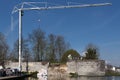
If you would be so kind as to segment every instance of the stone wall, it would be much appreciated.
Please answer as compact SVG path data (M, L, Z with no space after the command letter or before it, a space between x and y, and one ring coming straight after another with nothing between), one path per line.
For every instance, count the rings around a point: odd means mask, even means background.
M33 71L31 72L36 71L40 71L42 69L48 70L47 69L49 65L49 63L35 62L29 62L28 65L28 69L30 72ZM6 68L10 68L8 67L13 68L18 68L19 64L18 62L9 62L6 64ZM26 62L22 62L22 71L26 71Z
M33 71L38 71L41 75L41 71L44 70L46 70L48 73L48 75L53 75L55 76L60 75L60 77L62 76L66 76L70 73L77 73L78 75L85 76L104 76L105 74L105 61L101 60L88 60L90 61L86 60L87 61L81 60L83 61L79 60L76 60L72 61L67 62L67 64L65 65L53 66L49 66L49 63L44 63L44 64L41 62L29 62L28 64L28 68L30 72ZM13 68L18 68L18 62L10 62L6 64L6 68L10 67ZM22 71L26 71L26 63L24 62L22 62Z
M85 60L87 61L82 60L84 61L78 60L74 61L71 61L67 62L68 70L67 69L68 73L77 73L79 75L92 76L104 76L105 74L105 61L101 60Z

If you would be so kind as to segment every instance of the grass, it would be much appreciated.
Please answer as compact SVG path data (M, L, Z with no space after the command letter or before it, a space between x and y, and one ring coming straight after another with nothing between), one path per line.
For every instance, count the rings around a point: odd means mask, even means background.
M70 77L78 77L78 74L76 73L69 73L70 75Z
M108 70L107 72L106 70L105 76L120 76L120 72L119 72Z

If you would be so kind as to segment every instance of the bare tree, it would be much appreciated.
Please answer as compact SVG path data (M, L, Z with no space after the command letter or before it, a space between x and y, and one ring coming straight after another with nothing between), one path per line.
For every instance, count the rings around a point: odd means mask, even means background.
M40 28L33 30L33 32L29 35L29 39L32 44L32 48L34 53L35 53L35 61L42 61L43 58L44 60L44 54L46 45L45 34Z
M19 56L18 53L19 53L19 41L17 39L16 42L14 43L14 47L9 57L10 57L10 60L12 60L12 61L18 61L18 57ZM28 55L29 54L30 55L30 51L28 46L28 40L22 38L22 58L26 58L26 50ZM28 53L29 52L29 53ZM30 57L30 56L29 56ZM26 59L25 60L26 60Z
M18 56L19 48L19 43L17 39L14 43L14 45L9 57L11 61L16 61L14 62L18 61L19 57L18 59L19 54Z
M48 35L47 48L46 52L47 51L48 59L51 63L52 62L60 61L63 54L68 48L68 45L65 41L63 36L58 36L53 34L49 34L51 35Z
M4 68L5 60L7 59L6 56L7 58L8 48L9 48L6 41L4 34L3 35L0 31L0 62Z
M63 36L57 36L56 43L56 47L58 55L57 54L59 61L60 61L64 52L66 51L68 47L65 41Z
M56 58L56 42L55 44L56 40L56 36L54 34L50 34L48 37L48 44L47 48L48 46L47 50L48 48L47 52L48 50L48 56L49 54L48 58L50 61L51 62L55 62Z

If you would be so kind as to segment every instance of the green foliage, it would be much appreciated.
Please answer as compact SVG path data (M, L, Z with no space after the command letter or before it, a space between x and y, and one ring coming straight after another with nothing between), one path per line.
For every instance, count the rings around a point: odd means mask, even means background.
M78 73L69 73L70 75L70 77L78 77Z
M89 44L91 45L88 45L88 47L86 51L88 51L84 54L86 54L85 59L99 59L99 57L98 48L93 45Z
M120 76L120 72L112 71L113 70L108 70L105 72L105 76Z
M66 63L68 59L68 55L71 55L73 57L71 58L75 57L74 58L78 57L76 58L80 57L80 55L76 50L70 49L71 50L67 50L63 55L61 59L61 63L62 62Z

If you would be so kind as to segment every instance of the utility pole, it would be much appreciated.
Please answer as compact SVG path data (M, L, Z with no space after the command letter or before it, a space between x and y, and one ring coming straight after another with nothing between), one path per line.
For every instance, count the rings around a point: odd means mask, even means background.
M13 9L12 14L17 13L15 12L19 12L19 68L21 72L22 68L21 61L22 45L22 21L23 11L30 10L48 10L55 9L70 8L78 8L91 7L104 6L111 5L111 3L105 3L93 4L89 4L75 5L77 4L72 5L68 4L69 5L55 6L50 6L46 5L49 3L45 2L24 2L20 4L18 5L20 6L16 5ZM44 7L40 7L35 4L44 4ZM24 5L28 5L30 7L25 7Z

